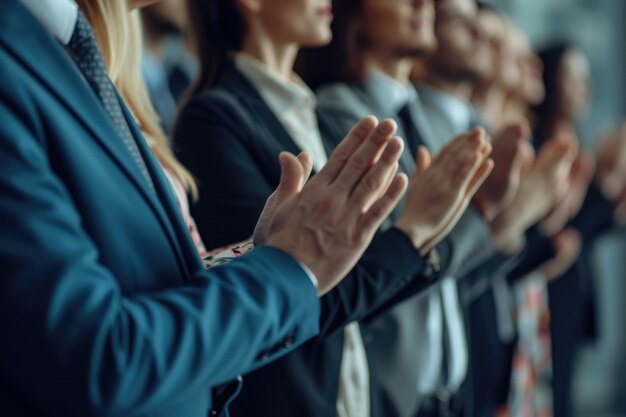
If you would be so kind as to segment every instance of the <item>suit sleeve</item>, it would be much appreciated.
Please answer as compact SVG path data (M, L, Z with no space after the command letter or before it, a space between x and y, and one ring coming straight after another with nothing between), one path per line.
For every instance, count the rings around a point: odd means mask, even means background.
M570 226L574 227L580 234L583 242L588 243L592 241L615 226L613 218L615 207L615 203L606 198L598 186L594 183L591 183L580 211L577 215L571 222Z
M301 267L287 254L272 248L261 248L226 265L198 272L179 287L146 293L123 294L117 281L125 277L116 277L100 263L98 249L81 226L81 218L66 187L50 168L44 146L33 131L42 127L27 121L29 112L12 100L19 93L0 90L0 220L0 335L0 378L42 409L54 415L138 415L158 410L160 405L189 393L220 384L266 363L315 335L318 329L319 303L315 290Z
M251 235L266 200L278 184L279 172L277 157L269 162L260 157L264 143L263 135L254 130L259 128L243 114L235 115L237 106L227 100L220 100L214 95L210 100L206 98L193 100L182 110L176 129L175 143L182 162L189 168L200 183L200 194L210 196L208 203L198 205L193 212L205 240L217 231L224 234L218 238L224 242ZM437 274L427 278L422 274L425 265L425 261L402 232L392 228L378 233L360 261L345 279L321 300L320 337L325 336L353 321L359 320L379 308L392 298L398 302L417 293L436 280ZM210 182L219 175L222 183L216 186Z

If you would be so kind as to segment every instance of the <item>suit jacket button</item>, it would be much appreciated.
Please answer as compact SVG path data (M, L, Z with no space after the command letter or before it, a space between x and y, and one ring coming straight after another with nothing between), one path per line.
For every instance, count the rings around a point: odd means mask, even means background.
M267 351L263 351L259 356L259 360L264 361L268 360L269 358L269 352Z
M294 339L291 335L284 340L283 345L286 348L288 348L292 346L294 342Z

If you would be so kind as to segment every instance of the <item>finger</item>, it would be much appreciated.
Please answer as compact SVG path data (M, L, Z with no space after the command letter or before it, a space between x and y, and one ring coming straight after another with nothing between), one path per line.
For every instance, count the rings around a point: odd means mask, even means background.
M422 256L426 255L429 252L443 239L444 239L457 224L460 219L467 208L469 204L469 199L458 199L459 203L453 210L452 214L443 227L437 234L430 239L425 242L420 248L420 252Z
M527 121L523 120L525 121L520 121L511 123L504 128L500 134L496 135L494 139L494 143L503 142L530 141L530 128Z
M397 161L395 164L395 168L394 170L390 172L390 174L385 182L385 185L381 191L380 195L377 196L378 199L382 196L396 176L398 172L399 168L399 165ZM398 137L397 138L395 138L401 141L402 141L402 139Z
M449 158L454 158L459 153L472 152L481 147L485 141L486 134L482 128L476 128L471 131L463 133L455 137L449 144L445 146L434 160L440 160L442 161Z
M389 175L385 182L385 184L380 193L376 198L376 199L380 198L389 187L392 182L396 176L398 172L399 168L399 165L396 161L395 165L395 169L391 170ZM366 210L370 208L368 207L367 206Z
M571 144L555 141L544 144L540 152L536 163L536 167L541 170L548 173L554 172L554 173L558 172L569 159L573 159Z
M416 160L417 161L414 176L424 171L429 168L432 163L432 156L428 149L421 145L418 149Z
M300 191L304 185L308 180L312 171L313 166L313 162L311 156L306 152L302 152L297 157L301 164L303 169L303 173L302 182L300 186Z
M330 156L324 168L315 176L314 180L326 184L330 184L335 180L350 158L354 153L370 135L378 125L377 119L372 116L368 116L355 125L342 142L338 145Z
M349 199L348 203L356 213L360 214L366 211L366 208L369 207L376 198L385 193L387 184L387 180L391 174L397 170L397 161L403 150L403 142L398 138L394 138L388 144L379 160L360 181L355 188Z
M480 186L486 177L483 178L484 172L480 172L480 175L477 175L482 168L488 170L487 175L493 170L493 161L483 168L483 165L486 161L487 157L491 151L491 146L489 143L483 142L481 148L480 148L472 153L459 155L460 161L450 161L457 165L461 164L456 170L453 186L459 191L463 193L463 191L467 192L472 185L476 185Z
M363 239L370 238L382 223L391 213L402 197L408 185L408 179L405 174L400 173L396 176L383 196L376 201L367 212L361 214L357 226L355 236L358 241L363 241Z
M281 168L281 175L279 184L275 192L276 196L281 198L293 195L301 190L301 184L303 184L304 170L300 160L292 154L288 152L281 152L279 155L279 161Z
M345 192L352 192L361 179L371 167L374 160L379 153L390 141L396 129L396 123L392 120L388 119L383 121L373 130L365 141L355 151L350 157L332 185Z
M479 168L470 182L467 190L466 197L471 199L476 193L480 187L491 173L494 167L494 163L492 159L487 159Z
M533 147L528 143L523 143L521 146L521 161L520 170L522 174L528 173L532 168L535 162L536 153Z

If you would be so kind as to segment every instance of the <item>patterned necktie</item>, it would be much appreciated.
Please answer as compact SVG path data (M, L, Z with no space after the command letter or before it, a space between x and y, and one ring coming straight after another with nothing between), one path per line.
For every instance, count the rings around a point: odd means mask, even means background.
M106 111L111 118L116 129L149 185L154 190L153 183L141 154L125 118L119 100L112 83L108 76L103 59L92 28L83 13L79 12L75 28L70 40L67 46L73 58L83 75L102 103Z

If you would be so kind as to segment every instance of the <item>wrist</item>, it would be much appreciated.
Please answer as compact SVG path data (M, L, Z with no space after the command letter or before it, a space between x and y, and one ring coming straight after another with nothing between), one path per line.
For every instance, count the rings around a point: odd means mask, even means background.
M491 236L494 246L500 253L508 255L518 252L523 246L525 240L524 235L525 228L508 215L503 213L495 219L489 224L490 228Z
M393 226L398 229L408 237L417 251L420 251L426 241L423 238L421 233L418 231L419 227L415 226L413 222L409 222L402 218L400 218Z

